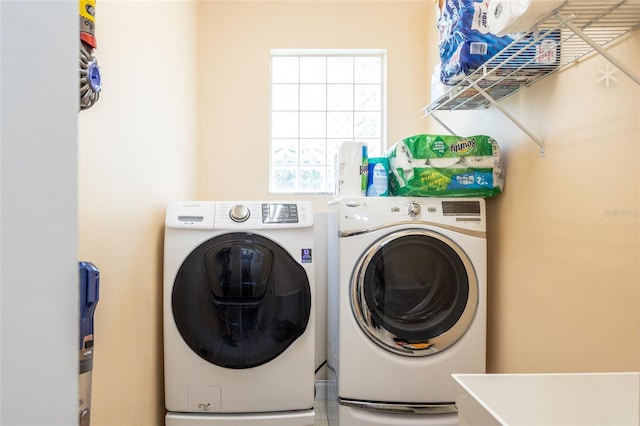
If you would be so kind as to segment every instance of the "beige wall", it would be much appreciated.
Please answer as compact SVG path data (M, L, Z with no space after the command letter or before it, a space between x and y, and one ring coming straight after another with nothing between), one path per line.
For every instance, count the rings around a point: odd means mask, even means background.
M202 197L213 199L259 199L268 197L270 92L270 48L316 48L320 49L343 48L385 48L388 54L388 140L394 141L411 134L425 132L426 123L420 120L419 111L428 95L429 78L426 74L426 52L430 49L427 36L432 26L429 17L432 10L431 2L403 1L366 2L310 1L257 2L209 1L202 4L201 106L202 138ZM317 210L325 210L329 197L316 196L311 198Z
M602 56L594 56L571 68L551 76L503 103L514 116L545 141L545 156L541 158L538 146L497 111L455 113L440 115L460 134L485 133L494 136L501 145L507 169L505 192L488 201L489 227L489 280L488 369L494 372L563 372L640 370L640 121L640 87L618 70L614 75L618 81L609 85L597 81L608 64ZM640 48L640 32L609 50L640 76L640 62L635 54Z
M431 118L420 120L419 109L427 103L435 50L432 1L347 2L119 1L101 0L97 6L98 59L104 75L103 95L96 106L79 114L79 183L80 256L101 267L101 298L96 311L96 348L94 370L94 425L160 425L163 416L161 306L162 231L166 202L171 199L268 199L269 75L269 48L388 48L388 144L417 133L442 131ZM546 157L540 157L538 147L495 110L440 114L460 134L485 133L495 137L502 147L507 169L506 192L489 200L489 371L500 372L640 370L640 127L640 88L618 71L618 82L608 87L596 81L606 61L596 56L507 100L504 105L546 141ZM640 32L613 51L640 74L640 60L632 56L640 47ZM329 196L308 197L319 212L325 211Z
M164 209L169 199L198 198L198 71L198 2L131 2L100 0L97 4L97 58L103 74L103 88L101 98L95 106L79 114L79 248L81 259L93 261L101 270L100 297L95 316L95 351L93 375L92 426L159 425L164 423L161 318L161 291Z

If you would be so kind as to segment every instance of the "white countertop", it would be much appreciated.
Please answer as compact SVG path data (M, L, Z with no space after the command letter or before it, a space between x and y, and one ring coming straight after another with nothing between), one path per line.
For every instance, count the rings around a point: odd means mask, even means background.
M640 371L629 373L579 373L557 374L453 374L456 384L456 402L459 411L460 425L487 426L495 425L524 426L571 426L640 426Z

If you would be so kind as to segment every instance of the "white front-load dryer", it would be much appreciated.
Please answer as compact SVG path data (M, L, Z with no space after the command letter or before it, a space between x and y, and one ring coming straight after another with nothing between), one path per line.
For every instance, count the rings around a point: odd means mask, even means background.
M314 424L315 329L313 296L315 289L313 255L314 241L312 204L308 202L212 201L185 201L168 203L165 222L163 313L166 425L245 425L302 426Z
M330 419L349 412L347 425L358 424L359 410L369 413L398 414L399 418L416 419L405 415L425 416L423 424L432 424L427 416L444 416L454 425L456 420L454 373L484 373L486 356L486 220L484 199L377 197L346 197L329 203L328 347L329 401ZM436 424L446 424L441 418Z

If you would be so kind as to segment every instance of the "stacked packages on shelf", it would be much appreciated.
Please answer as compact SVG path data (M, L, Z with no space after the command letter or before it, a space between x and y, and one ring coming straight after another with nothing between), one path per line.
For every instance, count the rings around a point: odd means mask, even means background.
M441 60L435 72L438 76L435 84L454 85L482 66L509 46L509 59L505 57L503 73L508 73L513 71L529 73L547 73L559 65L560 30L553 31L540 37L529 31L540 19L562 5L563 0L439 0L437 6L437 26L439 34L439 55ZM516 58L511 58L512 53L517 53Z

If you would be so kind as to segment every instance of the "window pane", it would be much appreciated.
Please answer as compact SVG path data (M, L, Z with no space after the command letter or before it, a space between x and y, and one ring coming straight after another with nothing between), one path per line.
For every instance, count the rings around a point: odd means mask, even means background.
M353 138L353 112L327 112L327 137L334 138L344 138L349 139Z
M297 167L273 167L273 178L272 182L274 191L288 192L292 192L296 190L297 171Z
M300 86L300 110L322 111L326 110L326 85L322 84L305 84Z
M341 85L329 84L327 87L327 110L332 111L349 111L353 110L353 104L354 90L352 85L340 84Z
M274 111L289 110L289 111L298 109L298 84L274 84L272 87L272 108Z
M381 69L382 71L381 57L356 57L354 70L356 83L380 83L382 79Z
M327 83L353 83L353 65L354 57L329 57L327 61Z
M272 58L272 83L298 83L299 73L298 65L299 61L298 57L280 57L276 56Z
M380 137L380 113L376 112L357 112L354 114L355 120L355 138L375 138Z
M293 165L298 164L298 143L297 139L272 139L272 164L277 165Z
M379 85L355 85L355 96L354 94L355 102L354 109L357 111L379 111L381 108L381 91Z
M300 112L300 136L307 138L324 138L326 135L326 114L323 112Z
M325 171L323 167L300 167L300 190L303 192L320 192L325 190Z
M300 83L326 83L326 57L300 57Z
M325 151L326 139L300 139L300 164L315 165L324 165L326 156Z
M272 112L272 138L294 138L298 137L298 112Z

